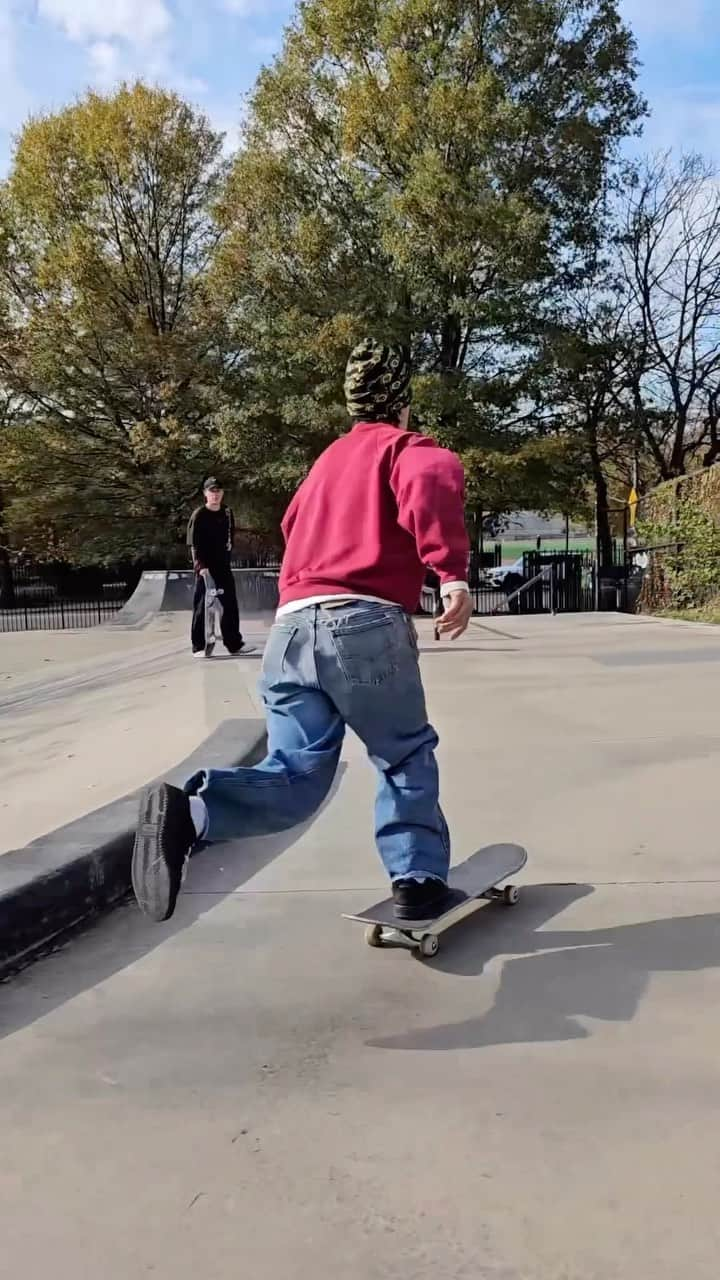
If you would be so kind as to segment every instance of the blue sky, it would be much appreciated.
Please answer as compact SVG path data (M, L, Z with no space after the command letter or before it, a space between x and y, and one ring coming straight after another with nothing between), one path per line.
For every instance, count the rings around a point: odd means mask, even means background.
M227 132L229 147L236 138L244 94L250 89L259 68L279 47L283 27L294 9L294 0L0 0L0 172L7 168L14 134L30 112L62 106L91 85L107 89L120 78L139 76L174 87L204 108L217 126ZM646 144L650 149L671 146L702 150L720 162L720 0L620 0L622 12L636 32L643 67L641 83L654 112L646 130Z

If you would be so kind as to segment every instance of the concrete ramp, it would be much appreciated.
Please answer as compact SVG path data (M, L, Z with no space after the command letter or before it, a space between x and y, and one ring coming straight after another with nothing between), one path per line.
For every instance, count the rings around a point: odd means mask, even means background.
M146 571L132 596L108 625L124 627L142 627L159 614L166 613L188 612L192 609L195 575L190 571L163 571ZM233 571L236 587L241 618L271 613L276 609L278 600L278 571L270 569L241 569Z

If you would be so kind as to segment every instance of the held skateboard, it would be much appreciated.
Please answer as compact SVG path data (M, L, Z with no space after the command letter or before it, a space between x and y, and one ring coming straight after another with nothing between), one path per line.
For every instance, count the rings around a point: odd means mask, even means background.
M220 633L220 623L223 615L222 596L222 590L218 590L210 572L206 570L202 572L205 582L205 657L212 658Z
M395 917L393 898L383 900L359 915L345 915L343 918L366 925L365 939L370 947L400 946L412 949L419 957L431 958L437 955L440 948L439 935L465 917L484 900L497 901L509 906L517 905L520 893L516 886L505 883L509 877L523 869L527 862L527 851L520 846L511 844L496 844L480 850L450 872L448 894L438 915L425 920L400 920Z

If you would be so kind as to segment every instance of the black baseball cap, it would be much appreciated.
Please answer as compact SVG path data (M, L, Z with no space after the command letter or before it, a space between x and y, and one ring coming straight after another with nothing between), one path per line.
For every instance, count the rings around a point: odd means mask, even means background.
M203 482L203 492L205 492L224 489L224 486L218 478L214 476L210 476Z

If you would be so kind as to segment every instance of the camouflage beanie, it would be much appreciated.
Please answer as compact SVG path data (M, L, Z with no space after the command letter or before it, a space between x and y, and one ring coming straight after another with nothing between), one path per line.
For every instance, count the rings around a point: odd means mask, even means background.
M348 412L354 418L381 419L386 416L395 417L411 402L411 364L409 350L398 344L384 344L373 339L367 339L353 349L347 365L345 381L345 393Z

